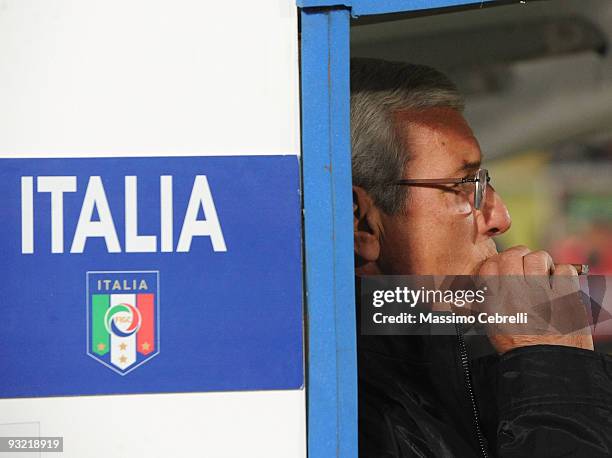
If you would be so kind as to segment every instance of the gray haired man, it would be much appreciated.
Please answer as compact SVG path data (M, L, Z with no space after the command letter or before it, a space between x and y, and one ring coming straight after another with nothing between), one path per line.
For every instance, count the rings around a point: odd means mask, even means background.
M593 351L593 341L589 332L576 335L518 335L503 332L488 337L497 354L469 362L463 350L462 336L359 336L359 432L361 457L577 456L584 457L612 456L612 360ZM373 275L505 275L523 279L527 289L530 277L557 277L578 275L571 265L555 265L548 253L517 246L498 254L493 238L509 230L511 221L508 210L489 182L488 172L481 165L482 157L479 144L462 114L463 100L454 85L444 75L429 67L365 59L353 60L351 67L351 123L353 174L355 269L358 277ZM556 320L572 322L583 318L584 310L577 307L565 311ZM530 304L516 303L517 311Z

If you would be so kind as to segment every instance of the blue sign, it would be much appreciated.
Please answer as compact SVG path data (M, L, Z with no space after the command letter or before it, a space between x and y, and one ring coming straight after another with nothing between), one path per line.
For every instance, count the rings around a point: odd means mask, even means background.
M0 313L0 397L18 397L129 393L294 389L303 386L301 228L298 159L294 156L236 156L228 157L178 157L46 159L0 159Z

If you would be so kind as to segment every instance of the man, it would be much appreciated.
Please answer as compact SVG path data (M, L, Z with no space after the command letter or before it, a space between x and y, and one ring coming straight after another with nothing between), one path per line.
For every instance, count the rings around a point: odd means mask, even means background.
M585 457L612 456L612 361L594 352L590 333L571 335L516 335L501 332L488 338L496 354L468 362L463 336L359 336L359 457L464 457L481 456L522 457L568 456ZM428 67L359 58L351 63L351 120L353 175L355 266L357 276L382 275L511 275L528 285L531 279L550 275L554 290L556 277L578 275L571 265L555 265L549 254L519 246L498 254L493 238L509 230L512 220L501 198L486 181L486 172L480 172L482 156L478 143L462 114L463 100L447 77ZM576 304L553 319L570 322L583 319L584 309ZM432 184L422 180L452 181L458 178L467 178L463 185ZM484 196L475 192L478 176L486 189ZM516 309L530 304L512 304Z

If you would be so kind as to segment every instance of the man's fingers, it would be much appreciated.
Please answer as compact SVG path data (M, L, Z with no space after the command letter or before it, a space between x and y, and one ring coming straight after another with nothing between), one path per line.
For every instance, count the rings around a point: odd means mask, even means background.
M495 276L499 275L498 263L496 258L491 258L483 263L480 267L478 274L480 276Z
M560 264L555 266L555 269L551 278L551 284L554 290L561 292L567 291L568 292L577 292L580 288L578 273L575 267L570 264Z
M531 251L526 246L520 245L518 246L512 247L502 252L490 257L483 262L478 270L478 275L500 275L504 274L504 271L511 269L503 264L511 263L515 264L518 269L519 264L521 268L520 274L522 275L522 257Z
M523 270L522 259L524 255L531 251L525 246L520 245L508 249L487 259L479 268L478 274L487 285L489 293L494 295L498 294L500 286L500 281L504 276L511 275L523 276Z
M553 273L554 276L556 276L563 277L561 276L570 277L576 277L578 276L578 272L575 267L570 264L558 264L555 266L555 270Z
M507 325L495 326L487 331L495 348L501 352L522 346L538 344L567 345L592 350L592 341L586 309L580 300L578 276L575 268L570 265L555 265L550 255L544 251L531 252L527 247L517 246L489 258L481 266L479 273L487 285L492 284L497 287L489 288L490 292L482 305L482 310L493 310L507 314L523 312L529 316L528 326L517 331Z
M545 251L541 250L526 254L523 258L523 267L525 276L540 275L550 275L554 270L554 263L551 256Z
M523 258L529 254L530 250L525 246L520 245L511 248L499 254L499 274L503 276L510 276L514 275L519 276L524 276Z
M576 269L573 265L569 264L559 264L555 266L555 271L554 269L553 275L558 276L566 276L577 277L578 273Z
M513 247L512 247L500 253L501 256L512 256L516 255L521 257L532 251L527 246L523 245L518 245Z
M523 263L524 277L526 281L530 286L535 287L550 288L553 286L549 276L555 271L555 266L551 256L546 252L541 250L539 251L529 253L523 257Z

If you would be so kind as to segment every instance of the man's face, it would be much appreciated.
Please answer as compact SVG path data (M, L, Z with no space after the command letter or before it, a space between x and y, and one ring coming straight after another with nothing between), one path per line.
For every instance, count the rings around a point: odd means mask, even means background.
M511 222L509 214L499 195L489 186L480 210L473 209L473 183L456 186L409 186L405 211L390 216L380 211L380 253L377 265L383 274L449 275L472 274L485 259L497 253L492 237L502 234L510 227ZM396 121L407 150L412 154L402 178L460 178L474 175L480 166L481 152L478 143L466 121L458 111L448 108L430 108L418 111L407 111L397 115Z

